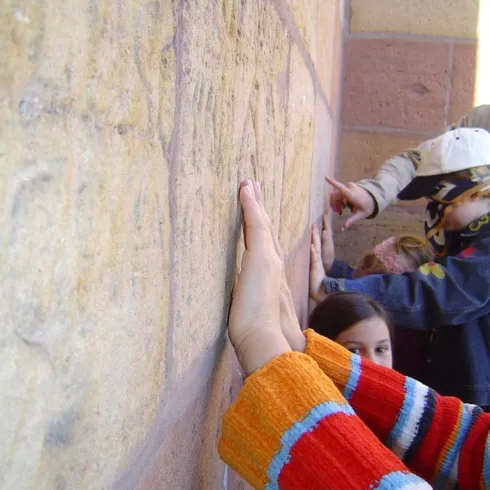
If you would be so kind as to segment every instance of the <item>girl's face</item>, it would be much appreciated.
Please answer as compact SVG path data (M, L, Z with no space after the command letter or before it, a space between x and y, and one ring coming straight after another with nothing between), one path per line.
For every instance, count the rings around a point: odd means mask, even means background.
M391 368L393 363L392 354L392 349L388 327L384 320L379 317L373 317L366 320L359 321L337 336L335 341L343 346L351 352L366 358L379 365Z

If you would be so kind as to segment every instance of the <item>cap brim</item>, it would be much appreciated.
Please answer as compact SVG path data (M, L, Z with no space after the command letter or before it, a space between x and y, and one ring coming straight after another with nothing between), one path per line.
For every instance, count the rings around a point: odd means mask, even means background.
M430 196L431 192L434 188L441 180L443 177L443 175L435 175L431 176L423 176L417 177L413 180L398 194L397 198L400 200L414 200L418 199L422 197Z

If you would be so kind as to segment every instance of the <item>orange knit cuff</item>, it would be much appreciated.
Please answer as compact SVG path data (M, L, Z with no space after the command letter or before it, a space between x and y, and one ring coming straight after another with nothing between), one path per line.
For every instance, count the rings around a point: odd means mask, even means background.
M219 452L223 460L246 478L248 482L256 488L264 488L268 481L267 470L274 456L281 449L281 436L296 422L302 419L318 404L330 401L345 404L345 400L332 381L328 379L310 357L299 353L286 353L268 362L264 367L251 374L247 379L235 402L231 406L224 417L222 435L219 445Z
M309 329L304 332L306 339L305 354L311 357L318 364L320 368L335 384L339 389L343 390L348 380L351 373L352 365L351 361L352 357L351 353L343 347L335 342L317 333L313 329Z

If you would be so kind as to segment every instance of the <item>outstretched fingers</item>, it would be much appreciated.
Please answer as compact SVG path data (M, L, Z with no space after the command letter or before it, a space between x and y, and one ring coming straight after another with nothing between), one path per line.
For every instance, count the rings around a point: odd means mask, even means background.
M249 180L242 182L240 188L240 201L242 206L244 218L244 224L245 246L246 250L265 252L272 242L270 231L265 213L256 196L252 182Z
M316 253L320 254L321 252L321 242L319 234L317 225L314 223L312 226L312 234L311 238L312 246Z

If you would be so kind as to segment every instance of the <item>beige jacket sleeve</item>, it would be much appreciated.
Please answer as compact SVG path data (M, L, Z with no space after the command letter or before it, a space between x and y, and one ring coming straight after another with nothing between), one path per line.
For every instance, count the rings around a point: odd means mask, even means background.
M398 154L386 161L373 179L365 179L358 182L358 185L368 191L372 196L376 203L376 209L371 218L375 217L379 213L395 201L399 192L413 179L420 160L420 151L425 142L418 147ZM483 128L490 131L490 105L484 105L473 108L470 112L448 128L447 131L459 127L476 127Z

